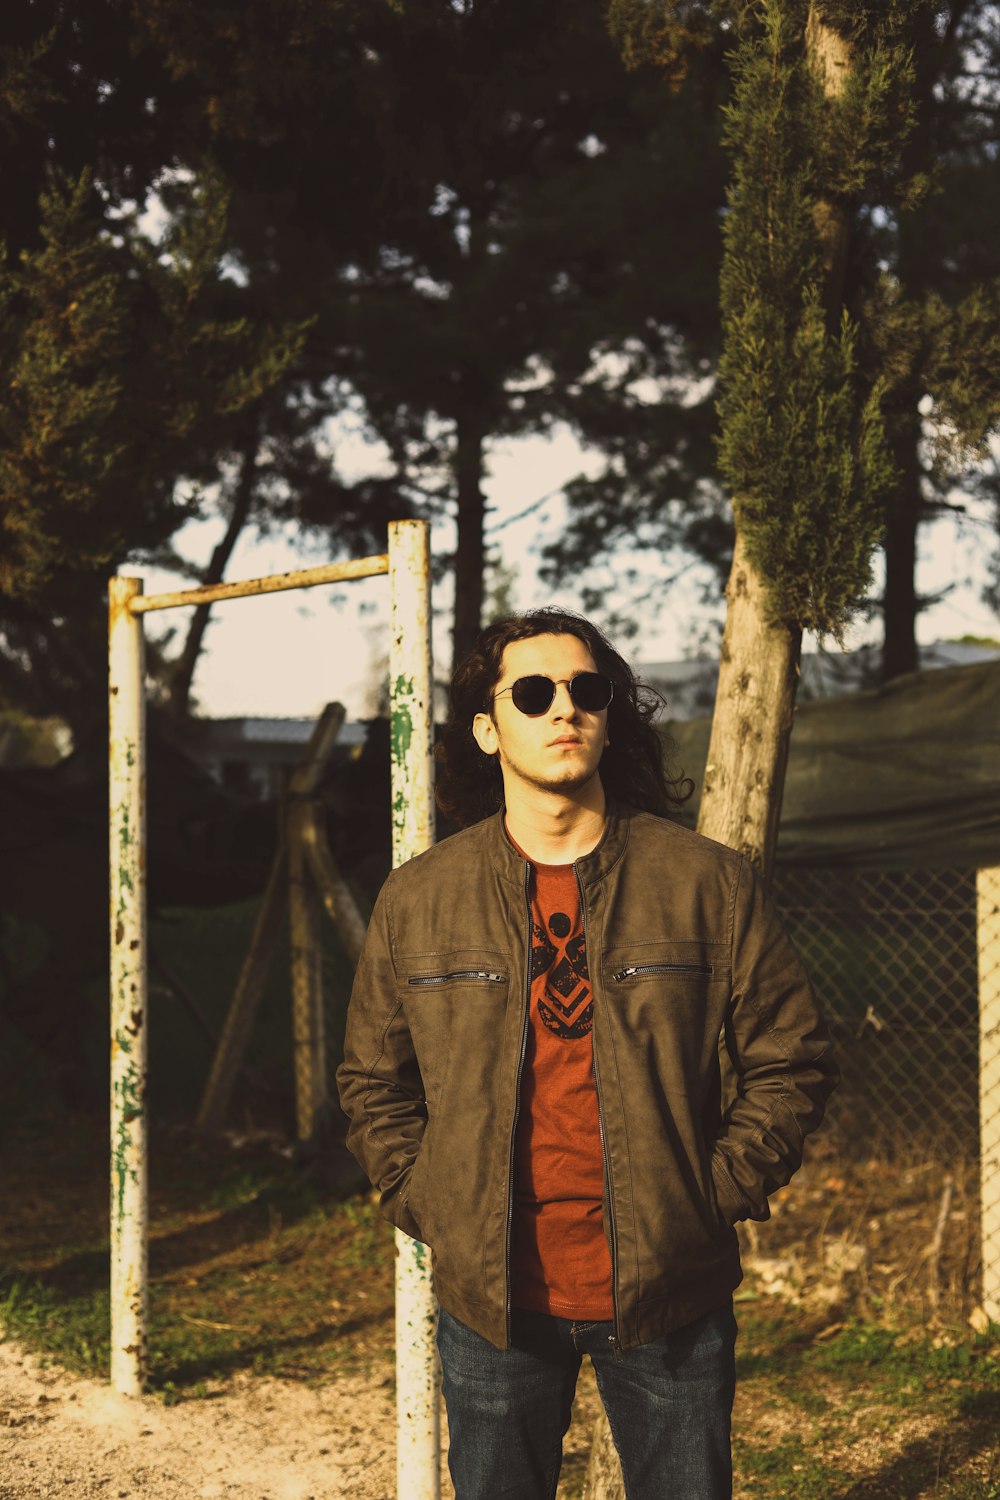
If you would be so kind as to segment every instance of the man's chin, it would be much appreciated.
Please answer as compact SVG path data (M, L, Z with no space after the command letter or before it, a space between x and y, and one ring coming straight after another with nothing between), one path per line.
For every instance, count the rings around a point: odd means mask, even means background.
M542 779L538 779L535 783L538 789L569 796L587 787L598 774L598 767L582 771L567 767L562 773Z

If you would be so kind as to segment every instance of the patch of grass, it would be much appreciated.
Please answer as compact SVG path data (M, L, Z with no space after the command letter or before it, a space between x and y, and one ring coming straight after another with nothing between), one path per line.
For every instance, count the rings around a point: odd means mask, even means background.
M390 1350L392 1334L392 1232L368 1198L339 1202L310 1174L275 1155L237 1155L183 1132L154 1132L152 1144L149 1340L151 1388L175 1402L241 1369L300 1379L322 1378L333 1369L356 1368ZM81 1122L64 1154L50 1141L39 1141L21 1220L0 1233L0 1322L9 1334L75 1370L106 1378L109 1367L109 1266L105 1136L98 1124ZM57 1224L61 1240L50 1238Z
M768 1446L745 1442L737 1432L734 1442L734 1465L742 1484L755 1496L793 1497L797 1500L829 1500L834 1487L849 1482L850 1472L823 1459L822 1454L800 1434L787 1435Z
M856 1320L831 1333L780 1305L756 1318L754 1310L743 1310L734 1446L739 1500L887 1500L928 1495L937 1500L1000 1500L1000 1457L995 1437L1000 1428L1000 1340L984 1335L973 1337L957 1330L948 1338L917 1325L889 1328Z
M69 1368L82 1373L106 1372L109 1367L109 1298L107 1289L95 1289L75 1295L61 1295L59 1290L36 1279L23 1280L10 1273L0 1275L0 1326L32 1348L53 1356Z

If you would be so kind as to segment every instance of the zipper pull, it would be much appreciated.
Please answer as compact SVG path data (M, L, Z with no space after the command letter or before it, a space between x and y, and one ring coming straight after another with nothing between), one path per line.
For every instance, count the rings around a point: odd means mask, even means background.
M613 974L613 978L615 982L619 982L638 973L638 967L630 966Z

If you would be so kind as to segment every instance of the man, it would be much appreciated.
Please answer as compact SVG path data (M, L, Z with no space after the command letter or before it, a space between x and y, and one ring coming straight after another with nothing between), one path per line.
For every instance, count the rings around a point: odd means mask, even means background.
M621 1461L628 1500L720 1500L731 1495L730 1418L734 1386L733 1292L741 1278L735 1222L768 1216L767 1195L789 1180L836 1080L828 1039L805 974L746 859L669 819L684 790L666 777L652 717L658 706L599 631L576 614L542 609L489 626L452 681L452 715L439 748L438 804L464 829L391 874L376 903L352 994L340 1084L350 1146L380 1191L384 1213L432 1251L452 1474L458 1500L552 1500L582 1354L589 1353Z

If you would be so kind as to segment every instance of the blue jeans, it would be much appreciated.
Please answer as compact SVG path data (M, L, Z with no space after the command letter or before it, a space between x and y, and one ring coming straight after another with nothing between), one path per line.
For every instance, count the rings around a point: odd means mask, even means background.
M561 1465L563 1437L569 1425L574 1392L583 1354L589 1354L622 1467L627 1500L730 1500L732 1489L730 1424L735 1385L735 1319L731 1301L668 1336L622 1353L611 1342L611 1322L579 1322L542 1314L514 1311L511 1349L501 1351L441 1308L437 1335L450 1433L449 1465L458 1500L554 1500Z

